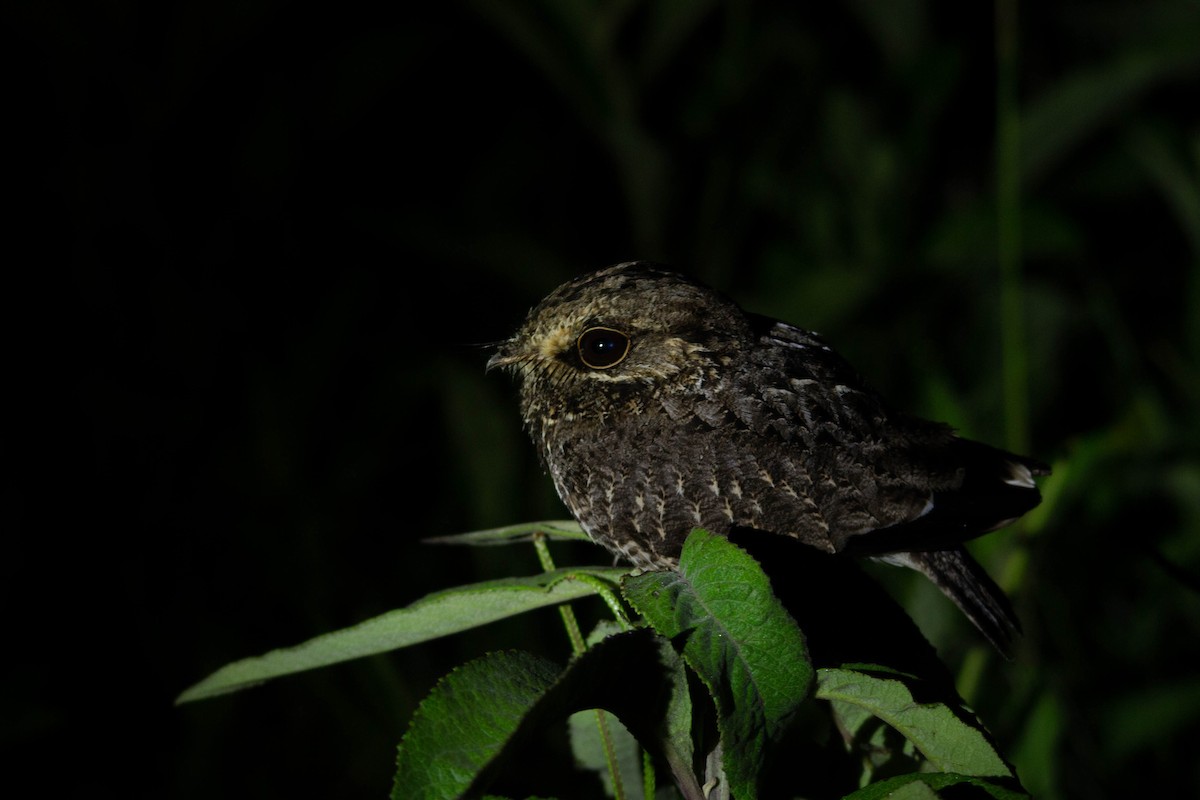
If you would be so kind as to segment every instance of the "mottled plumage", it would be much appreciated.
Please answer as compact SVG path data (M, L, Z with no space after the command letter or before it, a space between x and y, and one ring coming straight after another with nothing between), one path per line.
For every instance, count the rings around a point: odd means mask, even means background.
M618 265L563 284L535 307L513 338L502 344L488 365L509 367L519 379L522 417L564 503L593 540L645 568L674 568L685 536L696 526L725 535L738 527L791 536L821 551L868 556L920 570L942 589L1001 651L1007 653L1019 627L1002 593L960 545L964 540L1005 525L1035 506L1041 500L1032 476L1047 472L1037 462L957 437L948 426L899 414L863 385L850 366L813 333L744 311L720 294L679 275L637 262Z

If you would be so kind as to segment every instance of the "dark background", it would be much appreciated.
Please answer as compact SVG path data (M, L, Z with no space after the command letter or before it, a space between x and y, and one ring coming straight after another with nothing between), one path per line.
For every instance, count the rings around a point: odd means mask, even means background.
M525 548L472 552L420 545L420 538L564 514L519 428L513 388L502 374L484 375L485 344L507 336L532 304L562 280L617 261L648 257L693 273L754 309L821 331L896 405L953 423L968 435L1024 449L1056 465L1045 503L1020 529L986 538L976 550L1014 596L1028 635L1013 663L987 661L971 699L1031 788L1044 798L1122 797L1200 787L1200 446L1200 6L1181 0L1021 4L1016 66L1022 147L1015 171L1022 192L1020 317L1001 311L997 240L997 63L993 6L945 2L581 3L303 4L265 2L37 3L6 11L9 237L3 311L6 333L2 588L7 631L0 734L5 760L54 795L382 797L389 790L394 748L417 701L453 665L492 648L522 647L564 659L569 649L552 612L177 709L172 698L222 664L353 623L447 586L538 569ZM885 576L956 670L979 667L972 633L927 586ZM554 743L533 762L530 792L583 796ZM1005 397L1002 331L1025 333L1014 354L1029 386ZM607 562L605 554L586 547L555 550L563 563Z

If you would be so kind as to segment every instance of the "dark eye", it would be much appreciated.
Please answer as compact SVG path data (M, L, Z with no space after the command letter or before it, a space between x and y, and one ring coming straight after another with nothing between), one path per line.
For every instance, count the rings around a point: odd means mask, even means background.
M626 334L610 328L594 327L583 332L576 341L580 358L586 366L595 369L603 369L611 367L623 360L629 351L630 339Z

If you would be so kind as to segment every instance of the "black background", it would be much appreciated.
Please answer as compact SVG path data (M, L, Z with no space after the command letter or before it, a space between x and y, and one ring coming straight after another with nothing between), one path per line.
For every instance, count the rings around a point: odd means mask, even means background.
M73 6L46 2L7 12L10 254L3 300L7 348L3 587L6 622L4 757L53 795L380 797L389 789L394 748L415 705L441 673L485 650L515 645L564 659L567 649L552 613L177 709L174 696L224 663L347 625L450 585L538 569L532 552L451 550L418 544L420 538L563 514L519 429L513 390L503 375L483 375L487 344L505 337L543 293L577 273L635 257L664 261L723 288L748 307L821 330L896 404L953 422L970 435L1004 443L995 244L996 72L994 8L955 3L745 4L356 4L129 2ZM1197 596L1200 237L1196 232L1198 15L1189 3L1022 4L1018 77L1023 119L1023 233L1031 451L1068 471L1034 537L1007 541L1030 561L1019 603L1031 636L1013 665L993 665L977 704L1032 786L1046 797L1118 797L1171 775L1195 784ZM553 743L526 791L584 796ZM938 623L955 664L969 635L955 621ZM607 561L591 548L562 548L563 560ZM1127 730L1151 714L1145 736Z

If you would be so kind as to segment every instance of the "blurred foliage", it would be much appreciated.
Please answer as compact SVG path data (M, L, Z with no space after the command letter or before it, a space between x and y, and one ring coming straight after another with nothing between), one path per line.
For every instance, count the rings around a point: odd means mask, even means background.
M3 435L9 466L3 502L12 544L2 582L20 656L6 662L2 739L13 762L94 790L187 797L307 794L378 798L388 785L394 746L418 700L452 664L509 645L559 656L567 650L554 611L525 620L175 712L169 702L180 689L224 662L350 624L449 585L538 570L528 553L424 548L418 538L562 514L519 429L512 387L483 371L484 343L505 337L528 307L563 278L624 259L660 259L722 288L747 307L822 331L895 404L998 444L1006 439L1002 331L1020 324L1031 452L1055 464L1043 507L1022 528L984 538L977 551L1013 593L1028 634L1012 664L986 662L949 606L894 571L880 572L970 687L973 702L1038 798L1194 794L1200 784L1200 669L1200 47L1200 7L1192 0L1021 3L1014 61L1019 129L1019 316L1001 314L997 200L998 176L995 11L991 5L865 0L841 4L571 1L327 5L181 0L172 3L22 4L4 10L12 69L14 252L25 253L5 295L17 411ZM597 549L571 545L555 553L559 563L606 563ZM564 772L562 796L586 795Z

